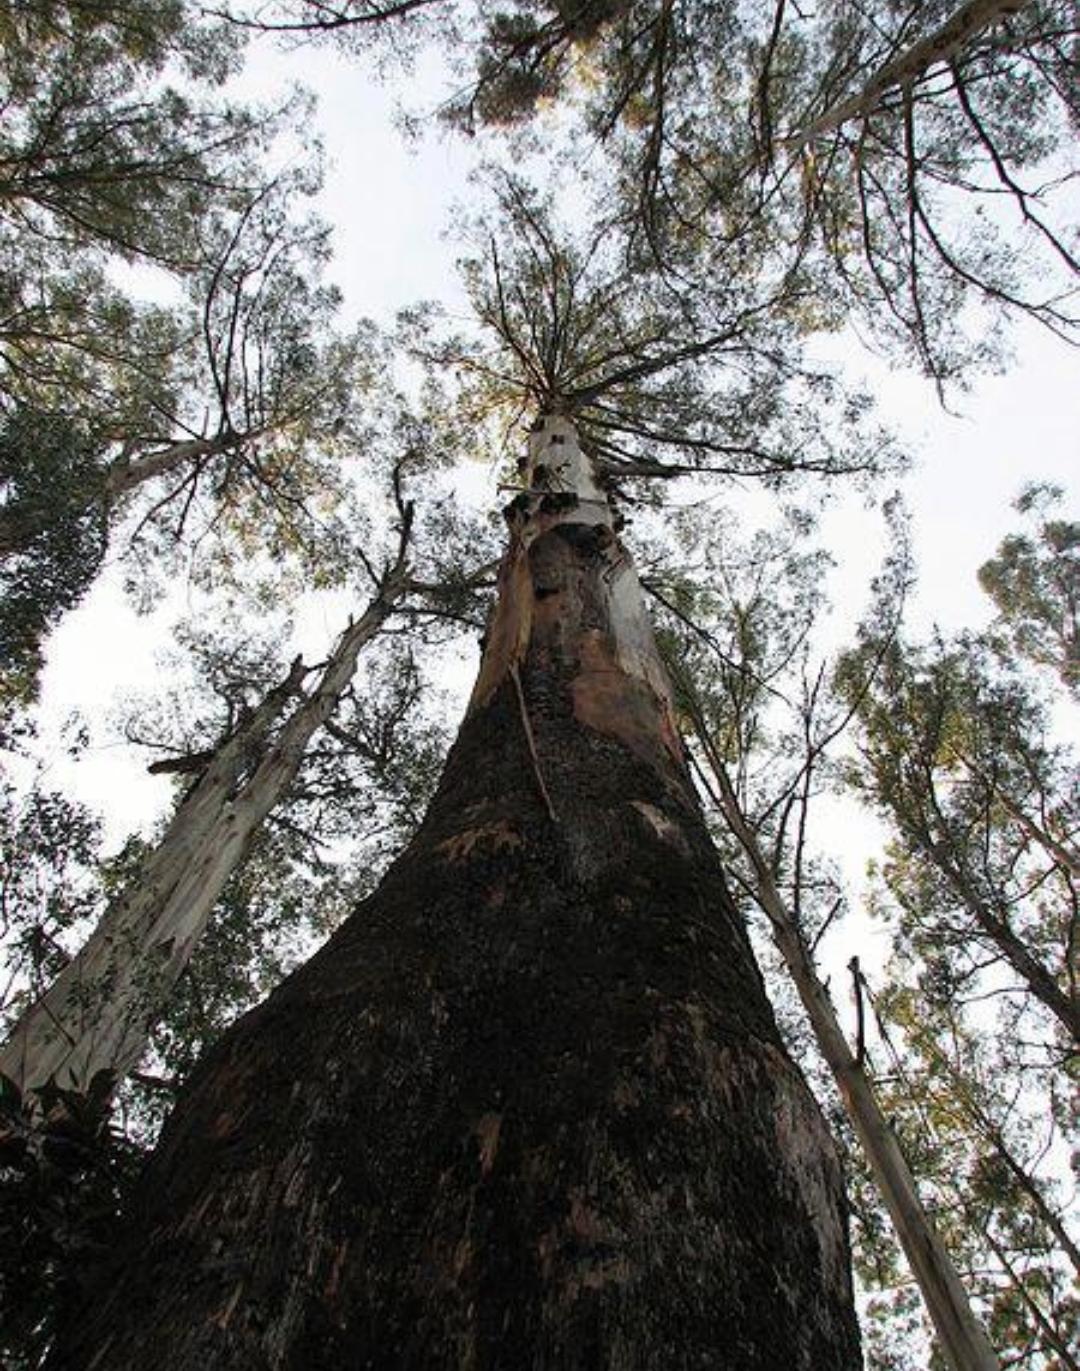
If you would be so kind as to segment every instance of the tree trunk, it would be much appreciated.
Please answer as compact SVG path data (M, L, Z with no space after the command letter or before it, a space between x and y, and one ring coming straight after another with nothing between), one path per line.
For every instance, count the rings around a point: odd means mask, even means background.
M958 901L971 917L974 934L993 945L1030 991L1060 1022L1074 1042L1080 1043L1080 1005L1062 988L1054 974L1030 949L1026 942L1013 930L1006 918L995 912L975 887L959 861L954 859L945 840L938 844L931 838L914 834L914 841L918 851L939 870L949 883Z
M345 1367L427 1371L649 1371L707 1367L746 1371L854 1371L860 1364L839 1172L833 1146L801 1075L786 1056L693 793L637 582L567 419L546 417L531 443L531 487L508 508L511 536L481 670L465 720L423 826L375 892L306 966L235 1026L198 1066L150 1164L117 1255L52 1366L157 1371L339 1371Z
M743 813L724 766L699 718L698 731L720 790L719 806L755 873L757 898L772 924L774 938L809 1019L817 1045L830 1070L935 1329L953 1371L998 1371L1000 1364L984 1330L972 1311L966 1292L949 1255L921 1201L915 1181L894 1132L885 1117L861 1061L851 1052L827 991L820 981L796 920L777 888L770 868Z
M106 496L115 499L149 480L172 472L191 463L221 455L260 435L261 430L241 435L231 432L223 433L211 438L198 438L174 442L133 459L128 458L116 461L107 470L105 482Z
M269 693L249 720L218 748L206 770L181 803L161 841L147 859L137 878L106 911L85 945L41 997L22 1016L0 1053L0 1070L26 1092L53 1080L63 1087L86 1091L98 1072L109 1071L115 1083L135 1067L148 1046L151 1030L205 931L214 906L228 879L243 861L261 825L292 783L311 737L326 720L354 674L359 649L374 636L404 591L405 567L402 559L364 615L343 634L317 685L271 738L290 700L299 693L306 670L298 659L285 681Z
M946 62L959 50L991 28L1029 5L1031 0L967 0L938 28L883 65L859 93L829 109L802 130L783 139L783 144L795 147L803 146L831 133L852 119L866 118L878 108L883 97L891 91L912 84L923 77L933 66Z
M241 435L229 432L210 438L197 438L174 442L136 457L120 457L105 468L100 487L87 487L81 502L87 508L102 501L106 506L146 482L192 464L224 454L262 435L266 430L262 429ZM55 516L55 511L47 507L42 507L31 516L13 517L10 511L0 510L0 559L24 551Z

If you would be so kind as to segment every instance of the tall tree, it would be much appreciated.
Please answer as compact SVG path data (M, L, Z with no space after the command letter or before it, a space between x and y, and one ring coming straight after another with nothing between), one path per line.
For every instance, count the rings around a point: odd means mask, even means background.
M329 944L205 1058L160 1144L117 1268L106 1277L97 1311L75 1323L56 1363L74 1368L107 1354L113 1366L310 1365L353 1359L400 1365L500 1365L692 1365L724 1348L743 1366L858 1365L841 1197L830 1141L802 1080L785 1055L696 804L632 567L612 528L611 511L568 418L547 412L535 422L522 491L507 510L511 536L483 661L464 724L420 832L380 885ZM559 493L532 478L541 467L560 476Z
M395 557L382 571L374 597L361 616L345 630L310 690L302 688L311 671L298 657L285 677L252 709L244 711L210 753L189 761L198 774L162 837L100 919L91 937L43 994L20 1016L0 1054L0 1069L24 1094L54 1081L68 1089L87 1090L101 1072L116 1082L134 1067L144 1053L152 1027L203 934L216 901L266 819L294 781L311 738L324 725L354 676L359 652L375 636L408 590L407 556L413 509L400 501L400 537Z
M1053 517L1063 492L1054 487L1035 485L1027 488L1016 503L1016 509L1035 525L1030 532L1010 535L1002 542L995 557L979 568L979 582L998 608L999 616L994 632L1006 646L1037 665L1051 668L1074 695L1080 694L1080 522Z
M823 556L805 550L806 529L801 518L742 543L731 526L704 526L691 515L680 533L695 570L689 573L677 558L655 594L665 609L664 644L698 782L715 811L717 832L732 849L728 866L740 889L761 911L809 1026L813 1045L824 1062L923 1301L946 1363L957 1370L1000 1365L948 1248L920 1194L919 1183L895 1135L865 1063L863 1041L851 1046L816 958L843 908L843 892L812 852L813 812L830 752L850 721L852 709L826 700L823 670L807 669L808 640L822 609ZM872 619L885 634L897 621L909 573L902 542L878 580ZM802 689L793 724L783 722L801 673Z
M928 956L943 956L952 978L977 982L986 958L996 963L1018 988L1047 1011L1068 1043L1080 1041L1080 1009L1075 962L1076 935L1075 797L1068 758L1045 737L1042 711L1024 683L996 675L973 640L919 654L898 644L887 651L874 688L860 703L865 765L858 776L868 798L893 822L897 840L890 855L889 880L908 917L908 934Z

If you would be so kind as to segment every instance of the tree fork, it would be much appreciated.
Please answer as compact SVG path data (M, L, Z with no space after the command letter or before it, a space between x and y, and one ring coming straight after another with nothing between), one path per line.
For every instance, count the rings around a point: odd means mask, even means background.
M510 540L483 662L468 711L423 825L379 886L317 955L235 1026L198 1066L149 1166L114 1258L50 1363L54 1370L171 1371L362 1368L545 1371L729 1368L733 1371L854 1371L860 1364L838 1162L818 1110L782 1044L693 792L634 571L612 531L610 510L566 418L545 415L530 440L529 487L509 506Z

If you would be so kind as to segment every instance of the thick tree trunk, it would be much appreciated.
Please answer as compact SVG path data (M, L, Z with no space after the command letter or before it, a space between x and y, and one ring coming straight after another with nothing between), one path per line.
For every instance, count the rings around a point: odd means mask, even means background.
M962 1281L920 1198L916 1182L860 1060L850 1050L826 988L820 981L796 920L775 884L770 867L744 814L724 766L704 728L704 720L699 720L699 733L718 786L720 808L755 872L757 896L772 925L774 938L810 1022L817 1045L830 1070L905 1255L950 1366L956 1371L998 1371L1000 1362L972 1309Z
M423 827L377 889L317 956L231 1031L199 1066L154 1155L118 1255L52 1366L171 1371L341 1371L342 1367L459 1371L648 1371L706 1367L745 1371L854 1371L860 1364L838 1164L818 1110L783 1048L688 779L639 589L567 420L548 417L532 439L532 487L510 506L511 540L478 685Z
M106 911L89 939L40 999L29 1007L0 1051L0 1070L26 1092L53 1080L63 1087L86 1090L99 1072L108 1071L116 1082L135 1067L148 1045L151 1030L204 933L215 904L231 874L241 865L259 828L292 783L311 737L329 716L355 672L358 652L376 633L404 591L405 567L401 560L376 599L340 639L316 687L281 724L281 716L299 694L306 670L298 659L287 679L268 694L248 722L219 747L206 769L180 805L164 835L133 882Z

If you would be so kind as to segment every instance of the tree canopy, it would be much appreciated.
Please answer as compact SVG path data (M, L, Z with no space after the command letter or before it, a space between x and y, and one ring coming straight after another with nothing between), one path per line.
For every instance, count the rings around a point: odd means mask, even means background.
M137 1027L94 1078L0 1079L0 1172L11 1184L1 1217L0 1354L18 1368L42 1366L83 1288L79 1262L100 1262L132 1176L200 1060L374 891L395 854L412 849L439 781L475 647L506 668L537 804L556 817L515 644L563 603L557 578L540 586L528 629L492 613L536 531L576 511L613 609L632 557L672 689L651 681L729 874L739 918L753 933L786 1040L813 1084L846 1160L870 1364L1076 1369L1078 1242L1069 1211L1080 1007L1080 796L1071 734L1080 682L1080 530L1068 497L1023 456L1016 529L981 554L987 623L923 632L905 622L918 578L895 489L919 455L882 418L853 358L864 348L928 377L927 403L952 402L1035 324L1064 343L1076 342L1077 7L1068 0L727 5L693 0L285 0L211 7L104 0L0 2L0 742L0 1008L13 1044L37 1004L72 1041L106 1036L100 1006ZM316 99L300 91L250 96L270 55L286 68L303 52L395 86L413 139L472 139L478 167L452 217L458 276L441 300L400 299L397 316L368 320L338 285ZM46 670L56 636L85 613L117 656L93 593L121 582L173 637L152 697L124 699L122 720L67 723L67 759ZM162 787L159 815L99 816L77 796L79 768L104 745L136 755ZM864 507L855 540L884 547L874 581L851 575L855 549L828 543L832 507L855 490ZM535 444L565 421L590 476ZM189 944L190 889L211 890ZM357 174L355 215L381 184ZM177 929L156 923L179 889Z

